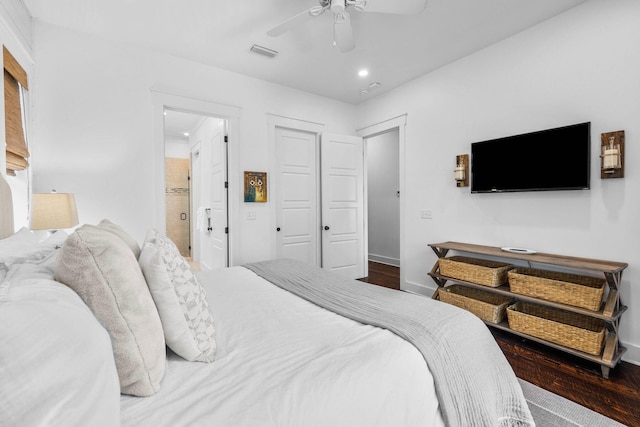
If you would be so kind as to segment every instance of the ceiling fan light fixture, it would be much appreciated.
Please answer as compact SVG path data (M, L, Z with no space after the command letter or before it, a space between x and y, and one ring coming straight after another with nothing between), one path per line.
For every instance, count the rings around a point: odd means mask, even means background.
M338 14L339 14L345 11L346 6L345 4L345 0L331 0L331 4L330 8L333 13Z
M310 15L315 16L321 15L327 8L327 6L315 6L317 7L312 7L308 12Z
M367 1L368 0L355 0L353 1L347 0L346 3L347 6L351 6L355 8L356 10L360 12L366 9Z

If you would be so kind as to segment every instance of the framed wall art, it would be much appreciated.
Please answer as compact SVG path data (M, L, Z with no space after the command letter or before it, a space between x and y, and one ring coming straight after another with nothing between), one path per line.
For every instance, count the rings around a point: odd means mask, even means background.
M262 172L244 171L244 202L267 202L267 172Z

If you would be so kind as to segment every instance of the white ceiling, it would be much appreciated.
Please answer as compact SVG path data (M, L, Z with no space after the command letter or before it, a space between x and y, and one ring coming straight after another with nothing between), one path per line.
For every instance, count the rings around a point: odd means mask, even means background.
M325 13L278 37L269 37L266 32L283 21L317 4L316 0L23 0L34 18L67 28L93 34L109 40L122 41L244 74L354 104L358 104L417 77L508 37L579 4L587 0L429 0L425 9L417 15L399 15L350 11L356 47L348 53L342 53L332 45L333 35L331 13ZM254 43L278 51L278 56L271 60L248 51ZM379 82L383 85L363 96L360 92L373 82ZM370 74L365 78L357 77L359 68L369 68ZM378 2L396 0L369 0Z
M189 137L183 134L186 132L192 133L201 123L204 118L204 116L172 110L165 110L164 121L164 133L165 137L171 137L175 140L178 139L184 141L185 143L189 142Z

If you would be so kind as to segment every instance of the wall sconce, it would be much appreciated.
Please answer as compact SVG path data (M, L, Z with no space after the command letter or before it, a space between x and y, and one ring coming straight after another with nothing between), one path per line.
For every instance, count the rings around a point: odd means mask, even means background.
M469 185L469 156L470 155L466 154L456 156L456 166L454 171L455 175L456 185L458 187L465 187Z
M601 179L614 178L624 178L624 131L615 131L617 132L601 133Z

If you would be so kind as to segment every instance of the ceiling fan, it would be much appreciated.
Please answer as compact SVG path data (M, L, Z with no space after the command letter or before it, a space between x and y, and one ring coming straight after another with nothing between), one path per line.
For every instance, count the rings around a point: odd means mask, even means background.
M266 33L271 36L278 36L288 31L298 25L324 13L325 11L330 10L333 14L333 37L334 39L333 44L338 46L341 52L347 52L353 49L355 46L352 27L349 14L347 10L352 8L360 12L371 12L401 14L416 14L422 11L426 6L427 0L319 0L319 5L315 6L296 15L273 28Z

